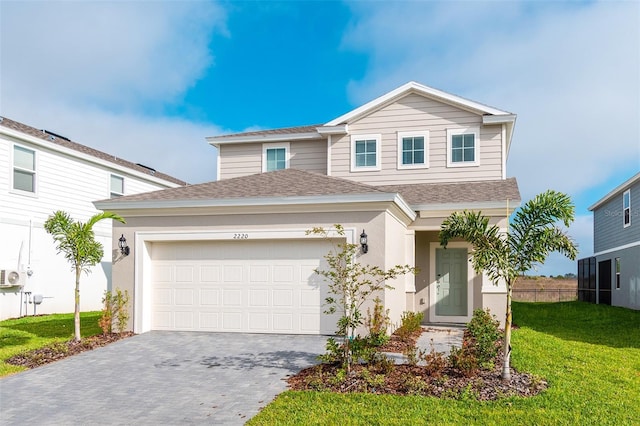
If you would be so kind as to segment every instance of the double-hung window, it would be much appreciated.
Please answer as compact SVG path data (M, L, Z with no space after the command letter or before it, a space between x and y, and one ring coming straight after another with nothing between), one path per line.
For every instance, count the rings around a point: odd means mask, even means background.
M263 144L263 155L262 168L263 172L266 172L285 169L289 168L289 143L282 144Z
M27 192L36 193L36 155L35 151L20 146L14 145L13 156L13 189Z
M479 155L479 129L447 129L447 167L455 167L476 166L480 164Z
M398 169L404 169L425 168L429 167L428 156L429 134L427 130L422 132L398 132Z
M351 135L351 171L361 171L380 170L380 165L381 161L380 154L380 143L381 139L380 135Z
M631 225L631 197L630 190L631 189L627 190L623 193L623 227L627 227Z
M110 175L110 197L113 198L119 197L124 195L124 178L116 175Z

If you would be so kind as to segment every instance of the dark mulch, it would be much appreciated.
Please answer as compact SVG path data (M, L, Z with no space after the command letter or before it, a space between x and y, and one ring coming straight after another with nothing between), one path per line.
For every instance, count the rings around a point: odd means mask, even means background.
M478 400L492 400L512 396L528 397L536 395L547 388L547 381L525 373L519 373L512 368L512 379L505 383L501 378L499 366L491 371L479 369L465 375L449 366L435 371L427 366L409 364L372 366L356 365L349 376L340 371L340 365L321 364L306 369L287 380L292 390L330 391L340 393L350 393L354 392L380 394L432 396L436 397L457 399L470 398ZM496 361L496 365L500 365L500 355Z
M389 341L379 348L381 352L386 352L403 353L409 349L416 346L418 338L420 337L422 333L426 331L425 329L421 328L415 331L405 338L402 338L395 333L391 335Z
M40 366L77 354L100 347L105 346L118 340L132 336L133 332L126 332L122 333L114 333L83 338L79 343L72 340L61 342L57 342L35 350L25 352L14 356L4 361L9 364L26 367L31 369Z

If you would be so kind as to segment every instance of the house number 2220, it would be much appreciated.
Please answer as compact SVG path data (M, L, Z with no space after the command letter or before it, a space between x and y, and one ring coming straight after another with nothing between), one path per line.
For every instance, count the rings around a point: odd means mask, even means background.
M236 233L233 235L233 239L248 239L248 234L246 233Z

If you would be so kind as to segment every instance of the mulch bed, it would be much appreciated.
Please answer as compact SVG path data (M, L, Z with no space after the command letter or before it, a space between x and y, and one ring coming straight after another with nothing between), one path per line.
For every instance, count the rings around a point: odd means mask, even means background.
M422 333L426 331L426 330L422 328L410 334L406 339L401 339L397 334L391 334L389 341L384 345L380 347L380 352L386 352L403 353L409 349L416 346L418 338L420 337Z
M127 337L133 336L133 332L125 332L123 333L115 333L99 335L83 338L79 343L72 340L54 343L41 348L16 355L6 360L5 362L13 365L22 366L30 369L40 366L74 355L100 347L104 346Z

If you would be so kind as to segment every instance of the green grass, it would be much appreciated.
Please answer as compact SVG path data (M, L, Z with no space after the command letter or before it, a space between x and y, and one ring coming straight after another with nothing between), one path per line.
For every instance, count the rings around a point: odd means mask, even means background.
M14 366L6 363L5 360L21 352L36 349L57 341L65 341L73 338L74 330L73 312L69 314L58 314L30 317L0 321L0 377L24 370L24 367ZM82 312L81 317L81 335L84 337L96 335L103 332L97 324L102 312Z
M434 424L441 425L478 424L497 425L640 425L640 311L576 302L552 303L514 303L514 322L520 327L513 332L512 343L513 348L512 365L519 370L531 373L549 380L549 389L534 398L509 398L491 402L480 402L473 400L445 400L429 397L408 397L287 391L279 396L258 415L250 421L250 425L306 424L376 425Z

